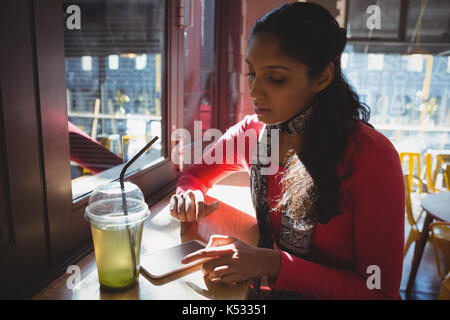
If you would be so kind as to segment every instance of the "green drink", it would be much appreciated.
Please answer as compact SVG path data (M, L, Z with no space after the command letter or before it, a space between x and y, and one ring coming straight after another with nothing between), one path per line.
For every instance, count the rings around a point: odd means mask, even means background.
M142 236L143 222L127 229L126 228L118 229L102 229L91 225L92 234L98 271L99 282L103 288L113 290L117 289L122 290L133 286L138 279L134 275L133 268L136 268L136 275L139 276L139 265L140 247ZM128 236L128 229L131 235L133 247L136 259L136 267L134 267L130 250L131 246Z
M144 221L149 215L148 205L143 201L143 196L138 187L130 183L126 183L126 215L124 214L122 198L120 188L116 182L109 185L103 186L96 190L90 198L90 203L86 210L85 217L91 223L91 227L99 280L101 288L113 291L120 291L128 289L134 286L138 279L140 266L139 263L140 251Z

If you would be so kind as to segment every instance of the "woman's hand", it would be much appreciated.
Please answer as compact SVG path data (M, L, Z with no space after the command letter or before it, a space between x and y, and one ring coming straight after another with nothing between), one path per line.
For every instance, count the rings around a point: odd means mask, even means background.
M281 263L281 256L279 251L270 249L260 248L247 244L235 238L228 236L221 236L215 235L211 237L206 248L199 250L184 257L181 262L186 264L200 259L211 259L203 263L202 269L205 274L205 279L209 277L213 281L220 281L221 283L230 284L264 276L274 279L278 276Z
M220 202L216 201L210 204L206 204L204 198L203 193L199 190L188 190L188 191L178 194L172 196L170 200L169 209L172 216L182 222L199 222L203 218L215 211L219 208L219 203Z

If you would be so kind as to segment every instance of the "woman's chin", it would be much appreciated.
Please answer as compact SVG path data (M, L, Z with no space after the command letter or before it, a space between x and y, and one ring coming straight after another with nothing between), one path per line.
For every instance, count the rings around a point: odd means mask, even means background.
M257 116L258 121L266 125L273 125L278 124L283 122L276 119L273 118L275 117L268 115L270 114L265 114L259 115L261 114L256 114Z
M270 119L272 118L267 115L263 114L256 114L257 116L258 121L264 124L269 125L270 125L277 123L273 121L275 119Z

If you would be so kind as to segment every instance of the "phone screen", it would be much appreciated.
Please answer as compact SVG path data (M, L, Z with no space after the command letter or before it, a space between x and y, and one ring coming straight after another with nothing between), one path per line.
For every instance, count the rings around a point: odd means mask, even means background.
M181 261L184 256L206 247L197 241L190 241L161 251L141 256L141 269L152 277L161 277L180 270L185 269L193 265L198 264L198 262L189 264L182 264Z

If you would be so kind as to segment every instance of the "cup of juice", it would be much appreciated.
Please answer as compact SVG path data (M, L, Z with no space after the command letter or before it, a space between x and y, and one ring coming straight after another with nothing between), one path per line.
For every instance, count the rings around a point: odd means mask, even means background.
M86 220L90 221L99 280L101 288L110 291L122 291L133 287L138 281L140 265L140 252L144 221L151 214L140 189L134 184L128 182L124 183L124 189L122 190L119 181L98 187L90 197L85 213Z

